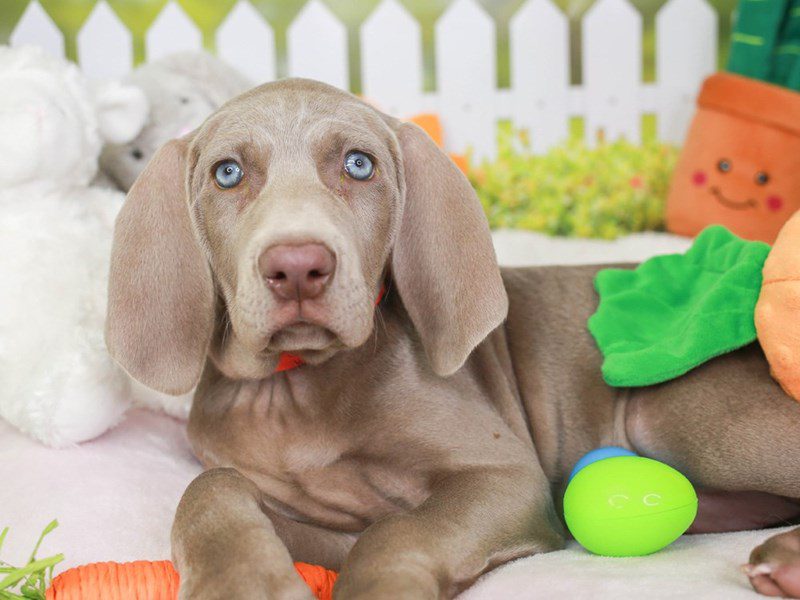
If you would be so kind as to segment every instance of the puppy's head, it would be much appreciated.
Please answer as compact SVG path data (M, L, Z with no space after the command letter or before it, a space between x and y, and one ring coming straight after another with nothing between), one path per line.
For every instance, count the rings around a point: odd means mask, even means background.
M419 128L389 118L349 94L318 82L286 80L259 87L225 105L189 137L167 143L155 156L134 185L117 220L110 277L107 340L112 355L137 379L159 390L174 393L188 391L196 382L208 355L228 377L253 379L271 375L282 352L297 354L309 364L319 364L340 350L361 346L372 334L376 298L385 279L391 276L422 341L434 372L446 376L459 368L477 343L506 317L507 303L482 209L466 179Z

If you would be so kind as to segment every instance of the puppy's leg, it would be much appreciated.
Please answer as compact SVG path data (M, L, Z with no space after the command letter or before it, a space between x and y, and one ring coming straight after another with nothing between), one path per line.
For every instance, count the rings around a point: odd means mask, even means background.
M428 499L416 509L384 518L371 526L363 533L347 558L334 591L336 600L427 600L451 597L470 584L482 573L501 563L518 557L563 547L561 529L552 504L548 483L540 468L495 466L478 468L443 476Z
M664 461L681 471L697 486L725 492L758 491L793 499L800 497L800 404L786 395L770 376L767 363L758 345L751 346L714 360L671 383L632 391L627 413L626 428L630 443L640 454ZM771 540L753 553L751 561L768 560L772 564L751 562L751 581L760 592L800 596L800 532L791 532Z
M261 599L312 600L313 595L294 569L292 559L287 549L278 536L269 517L262 511L259 491L255 484L234 469L216 468L201 474L190 484L179 503L172 531L172 556L181 578L180 595L181 600Z

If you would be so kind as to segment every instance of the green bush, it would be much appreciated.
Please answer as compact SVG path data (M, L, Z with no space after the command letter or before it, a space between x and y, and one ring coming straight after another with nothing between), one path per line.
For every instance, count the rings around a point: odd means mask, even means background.
M679 152L673 147L653 141L638 145L623 141L608 143L600 141L594 149L575 139L542 155L533 155L524 132L515 132L505 128L500 131L498 156L495 160L471 167L469 177L482 203L492 228L515 228L533 230L555 235L612 239L636 231L664 229L664 206L671 174Z

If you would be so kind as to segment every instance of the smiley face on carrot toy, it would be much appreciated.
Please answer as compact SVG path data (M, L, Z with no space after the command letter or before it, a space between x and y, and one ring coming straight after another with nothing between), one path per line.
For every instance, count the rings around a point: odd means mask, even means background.
M719 73L707 79L698 98L698 108L673 178L667 205L667 226L670 231L685 235L695 235L709 224L722 224L740 237L772 243L785 222L800 206L800 94L784 88L729 73Z
M756 198L765 192L757 188L753 194L748 194L749 190L745 190L742 181L737 181L735 185L737 190L745 192L745 198L738 200L725 194L722 189L726 181L726 177L719 177L720 183L708 185L707 189L713 198L721 205L732 210L745 210L752 209L757 210L761 205ZM784 205L784 200L778 195L772 194L763 199L763 208L768 211L779 212ZM731 160L722 157L716 164L716 170L723 175L732 175L728 180L733 179L733 164ZM752 178L752 183L763 188L770 182L770 176L765 170L757 170ZM697 187L702 187L709 183L709 178L704 170L696 170L692 176L692 181ZM745 171L745 178L750 170L747 165L741 171Z

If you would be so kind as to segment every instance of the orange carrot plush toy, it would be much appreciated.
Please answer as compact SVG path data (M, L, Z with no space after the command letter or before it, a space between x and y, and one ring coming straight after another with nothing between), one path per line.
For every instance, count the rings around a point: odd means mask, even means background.
M127 563L106 562L89 564L67 570L55 577L46 595L47 600L177 600L180 577L170 561L136 561ZM297 562L295 568L319 600L331 600L333 587L337 577L336 573L319 566Z
M764 265L762 286L755 312L755 323L759 341L769 363L772 375L789 395L796 399L800 399L800 214L796 213L786 224L781 231Z

